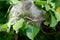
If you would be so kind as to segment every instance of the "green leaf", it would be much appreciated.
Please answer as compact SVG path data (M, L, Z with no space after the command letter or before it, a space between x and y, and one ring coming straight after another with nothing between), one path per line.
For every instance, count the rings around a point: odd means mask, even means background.
M20 2L21 1L15 0L9 0L11 1L10 4L14 3L12 4L16 4ZM12 3L11 3L11 2L12 2Z
M54 27L53 28L57 25L57 21L55 17L54 17L52 13L51 14L51 20L50 27Z
M36 5L45 5L46 3L46 1L36 1Z
M33 0L36 1L41 1L39 0Z
M49 3L53 0L47 0L47 3Z
M7 29L8 27L8 23L4 24L3 23L2 27Z
M44 22L44 25L48 26L49 24L49 22Z
M49 5L47 4L46 3L45 7L48 12L50 9L51 9Z
M0 31L6 31L8 27L7 23L5 24L0 25Z
M34 36L35 38L38 33L40 29L41 28L30 25L26 25L27 29L26 34L29 39L34 40Z
M55 5L56 7L60 7L60 0L55 0Z
M20 20L16 22L13 26L13 28L16 32L17 34L19 29L20 29L20 27L21 29L24 21L25 20L21 18Z
M60 13L59 12L55 12L55 15L57 19L57 22L60 21Z

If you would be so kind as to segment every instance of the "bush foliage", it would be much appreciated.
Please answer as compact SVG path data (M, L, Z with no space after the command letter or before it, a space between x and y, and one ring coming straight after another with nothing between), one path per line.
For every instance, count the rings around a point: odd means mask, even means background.
M34 25L27 23L29 22L24 23L26 20L23 18L22 18L19 20L11 27L9 32L6 31L9 30L7 24L8 26L8 20L9 16L8 18L9 12L10 10L13 5L18 3L21 1L19 0L0 0L0 40L60 40L60 0L34 0L35 5L40 9L41 9L45 10L47 15L43 16L47 18L48 17L47 21L48 19L48 22L42 22L41 27L38 27Z

